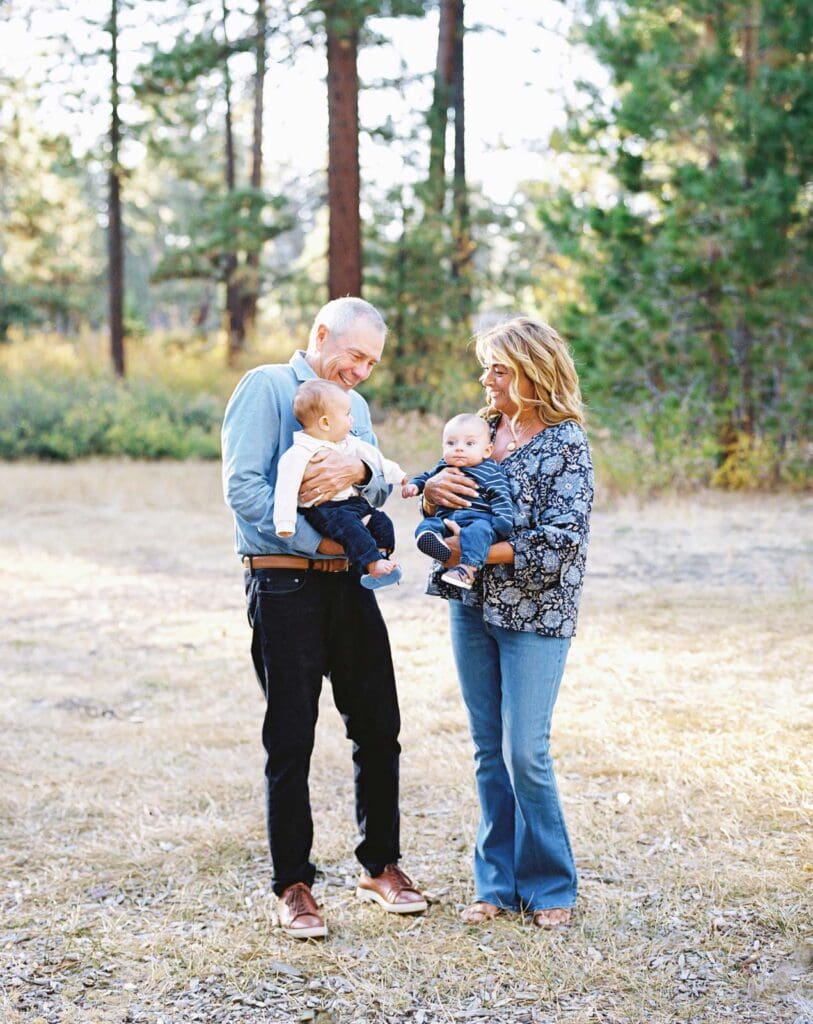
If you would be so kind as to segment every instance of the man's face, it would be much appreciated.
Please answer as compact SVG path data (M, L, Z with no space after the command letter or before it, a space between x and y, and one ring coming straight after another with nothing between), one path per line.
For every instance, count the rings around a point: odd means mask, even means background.
M319 325L316 336L316 357L311 364L318 376L335 383L348 392L367 379L381 358L385 341L385 334L363 320L358 320L350 330L338 336L328 330L325 325Z

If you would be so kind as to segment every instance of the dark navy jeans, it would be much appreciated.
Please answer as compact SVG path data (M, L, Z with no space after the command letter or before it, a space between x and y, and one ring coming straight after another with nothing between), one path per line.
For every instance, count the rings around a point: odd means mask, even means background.
M273 871L273 888L277 895L294 882L314 883L315 867L310 858L313 835L308 778L323 677L329 677L335 702L353 746L356 816L360 838L355 855L370 875L379 875L386 865L399 860L399 711L388 634L373 593L360 586L356 572L327 573L313 570L265 569L245 573L248 618L253 630L252 653L255 670L267 702L262 735L267 757L265 772L268 834Z
M320 534L341 544L352 564L362 573L366 573L369 564L382 558L381 549L391 553L395 545L394 526L386 513L372 507L364 498L358 496L338 501L328 501L316 506L300 509L305 518ZM367 516L371 517L366 525L361 520Z

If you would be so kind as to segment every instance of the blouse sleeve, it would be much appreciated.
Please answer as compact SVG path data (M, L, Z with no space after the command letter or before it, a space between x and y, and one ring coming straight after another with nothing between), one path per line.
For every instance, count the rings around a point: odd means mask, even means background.
M587 440L582 431L578 430L565 439L559 451L541 459L536 475L533 506L528 517L532 525L524 526L519 523L509 538L514 549L514 567L519 571L535 570L544 575L559 573L572 558L588 532L594 489L593 469Z

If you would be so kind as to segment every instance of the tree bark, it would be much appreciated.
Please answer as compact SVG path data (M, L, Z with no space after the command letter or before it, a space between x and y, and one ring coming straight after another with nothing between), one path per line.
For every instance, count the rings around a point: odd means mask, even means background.
M438 46L435 71L433 97L428 119L430 131L430 152L428 186L428 200L430 207L438 213L442 213L445 201L446 187L445 164L448 111L453 101L457 8L462 6L462 0L441 0L439 14Z
M358 142L358 85L357 62L359 26L357 18L337 10L337 5L331 3L324 5L326 20L328 69L327 74L329 129L328 191L329 207L328 288L330 299L348 295L360 296L362 288L361 236L359 206L360 180Z
M711 385L711 389L717 423L718 466L722 466L735 449L737 433L731 408L731 361L728 340L721 312L722 304L722 289L718 278L720 274L718 267L723 255L718 239L712 236L706 244L706 252L709 269L710 286L707 293L706 310L710 324L707 334L708 342L714 368ZM704 19L703 45L707 53L715 54L718 44L718 31L715 17L709 13ZM711 170L719 165L719 153L716 138L710 135L707 148L707 163Z
M459 281L462 314L468 320L471 310L470 266L473 249L470 230L470 218L465 159L464 49L464 0L457 0L455 12L453 90L454 114L453 229L453 243L452 276Z
M266 0L257 0L256 11L256 60L253 87L253 134L252 143L251 186L258 191L262 188L263 170L263 140L264 86L267 58L267 15ZM243 316L246 330L251 330L255 326L260 282L260 249L248 253L246 263L247 268L243 301Z
M230 366L235 364L245 345L245 327L243 313L242 292L237 275L238 261L236 253L227 254L224 269L224 276L226 288L227 352L227 361ZM225 180L227 193L234 193L236 186L236 168L231 97L231 79L227 53L224 57L223 69L225 108ZM222 20L224 43L228 46L227 24L228 10L224 1L222 7Z
M754 337L750 321L751 311L755 306L756 288L750 284L742 298L737 328L735 350L740 365L742 404L739 427L747 437L753 438L756 424L756 398L753 362L754 358ZM761 19L761 5L759 0L751 0L745 22L742 49L746 72L746 88L749 93L753 91L759 69L759 34ZM745 189L750 192L753 184L746 170ZM753 140L753 126L749 115L749 133Z
M111 0L110 28L111 42L110 54L111 72L110 165L108 179L108 243L109 277L108 286L111 355L115 374L120 377L125 377L123 306L124 276L124 256L119 155L121 136L119 108L118 51L118 0Z

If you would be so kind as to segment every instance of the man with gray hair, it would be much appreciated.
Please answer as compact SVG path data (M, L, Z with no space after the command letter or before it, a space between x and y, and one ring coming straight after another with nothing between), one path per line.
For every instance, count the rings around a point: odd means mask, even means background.
M316 376L336 383L350 394L354 436L376 445L367 402L353 389L367 379L382 356L387 328L378 310L362 299L349 297L330 301L315 317L307 351L296 351L287 364L260 365L242 378L226 408L222 437L224 498L234 514L236 547L244 567L248 614L252 629L252 661L266 701L264 724L267 826L279 922L286 934L296 938L323 937L328 931L311 891L316 869L310 858L313 835L308 779L322 679L328 675L353 750L356 814L360 840L355 851L362 868L356 895L397 914L425 911L427 902L400 867L398 791L400 718L388 634L372 590L362 588L340 545L320 535L299 514L292 537L279 538L272 522L278 461L299 428L291 407L298 384ZM358 458L335 452L317 454L304 474L299 494L300 505L323 502L351 485L375 508L381 505L390 491L380 470Z

